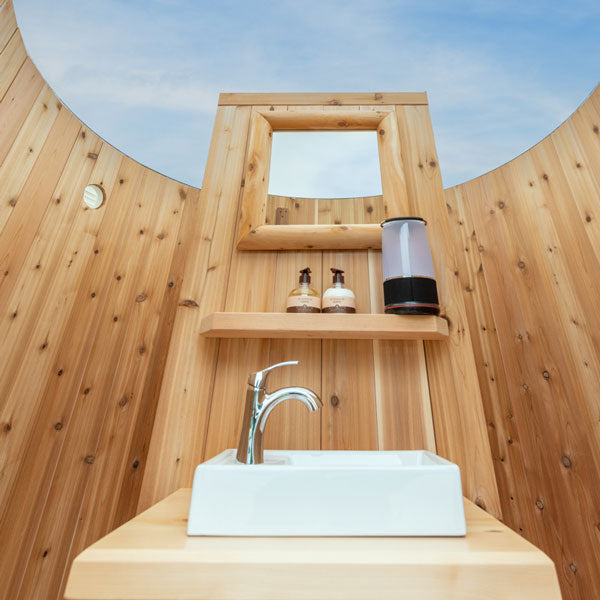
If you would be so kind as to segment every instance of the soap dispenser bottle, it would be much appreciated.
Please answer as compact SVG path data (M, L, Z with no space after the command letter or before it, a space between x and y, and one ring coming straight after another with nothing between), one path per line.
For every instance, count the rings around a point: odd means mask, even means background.
M321 300L317 291L310 286L311 280L310 275L311 271L309 267L300 270L299 286L291 291L288 296L286 312L291 313L317 313L321 312Z
M344 271L336 268L330 268L333 275L333 282L332 287L328 288L323 295L322 306L322 312L327 313L356 313L356 302L354 293L344 285Z

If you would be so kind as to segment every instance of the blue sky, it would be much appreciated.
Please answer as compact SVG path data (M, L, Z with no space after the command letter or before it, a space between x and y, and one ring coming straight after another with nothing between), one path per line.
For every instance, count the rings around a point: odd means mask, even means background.
M427 91L444 184L447 188L506 162L548 134L582 102L600 80L600 2L589 0L575 2L451 1L266 1L118 0L14 0L15 10L29 54L59 96L85 123L114 145L146 165L187 183L201 185L219 91L324 91ZM344 196L348 187L357 194L378 193L377 162L371 147L359 140L342 145L355 158L347 164L361 165L336 178L328 176L340 161L340 146L316 144L322 153L301 152L307 164L302 181L294 182L288 172L277 191L293 195ZM298 184L313 193L298 193Z

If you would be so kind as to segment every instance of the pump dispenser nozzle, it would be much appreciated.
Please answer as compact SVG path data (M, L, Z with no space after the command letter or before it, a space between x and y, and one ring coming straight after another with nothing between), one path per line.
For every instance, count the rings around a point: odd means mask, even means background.
M311 271L309 267L302 269L299 271L300 275L299 279L299 283L302 284L304 283L309 284L311 283L311 279L310 275Z
M333 283L341 283L343 284L345 280L344 277L344 271L336 268L330 268L331 272L334 274L333 277Z

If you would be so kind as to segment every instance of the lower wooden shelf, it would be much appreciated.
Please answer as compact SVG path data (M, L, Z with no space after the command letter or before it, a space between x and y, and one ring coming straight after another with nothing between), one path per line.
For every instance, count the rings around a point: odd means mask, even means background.
M325 339L368 339L440 340L448 338L448 324L443 318L429 315L353 314L242 312L215 312L203 318L201 324L201 335L208 337L237 338L302 338Z

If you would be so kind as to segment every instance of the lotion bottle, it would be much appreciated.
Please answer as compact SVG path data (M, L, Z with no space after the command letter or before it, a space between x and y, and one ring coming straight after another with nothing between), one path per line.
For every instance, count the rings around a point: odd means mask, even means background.
M288 296L286 312L291 313L317 313L321 312L321 300L317 291L310 286L311 280L309 267L300 270L299 286L291 291Z
M333 282L332 287L328 288L323 295L322 304L322 313L356 313L356 302L354 293L344 285L344 271L336 268L330 268L333 275Z

